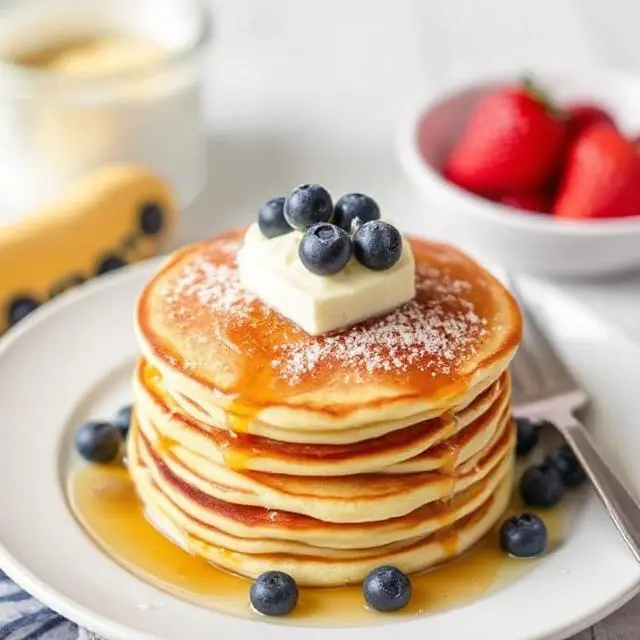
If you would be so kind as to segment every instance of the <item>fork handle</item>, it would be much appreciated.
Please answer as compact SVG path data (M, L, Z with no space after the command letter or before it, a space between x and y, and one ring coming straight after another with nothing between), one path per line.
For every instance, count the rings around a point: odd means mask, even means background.
M640 562L640 505L618 478L614 474L599 453L589 432L579 420L572 415L558 424L566 440L582 465L617 528L636 559Z

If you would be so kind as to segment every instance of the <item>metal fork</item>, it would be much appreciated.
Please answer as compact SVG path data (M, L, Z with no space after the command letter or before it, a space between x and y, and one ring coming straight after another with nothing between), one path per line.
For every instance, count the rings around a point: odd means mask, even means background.
M535 317L527 307L513 280L509 279L507 284L520 303L525 322L524 340L512 365L512 373L515 417L549 421L558 429L579 460L617 528L636 559L640 562L640 505L600 455L589 432L575 415L576 411L586 406L589 400L548 340Z

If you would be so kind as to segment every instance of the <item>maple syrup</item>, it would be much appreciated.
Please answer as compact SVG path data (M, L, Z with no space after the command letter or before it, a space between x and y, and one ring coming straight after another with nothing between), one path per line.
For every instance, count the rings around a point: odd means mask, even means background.
M258 412L258 408L243 404L237 401L232 401L227 408L227 412L228 428L235 432L235 433L244 434L248 433L250 424L253 422Z
M71 472L68 483L68 498L72 511L87 533L102 550L117 563L148 583L187 601L233 615L246 617L255 616L248 604L249 580L218 569L197 556L189 554L159 533L146 519L127 471L119 466L85 465ZM413 596L409 606L393 616L424 614L460 605L480 597L520 576L539 560L521 560L510 558L499 549L497 526L482 540L462 556L421 574L412 576ZM351 625L373 624L387 620L390 614L379 614L365 607L360 586L338 588L301 588L298 608L289 616L279 622L318 625ZM551 551L561 543L564 533L566 508L556 508L539 512L549 530L549 547ZM441 542L445 551L455 552L456 539L444 536ZM523 512L523 505L514 497L506 513Z
M231 470L238 471L243 471L249 469L249 462L251 459L251 455L244 450L231 447L224 449L222 453L225 467Z

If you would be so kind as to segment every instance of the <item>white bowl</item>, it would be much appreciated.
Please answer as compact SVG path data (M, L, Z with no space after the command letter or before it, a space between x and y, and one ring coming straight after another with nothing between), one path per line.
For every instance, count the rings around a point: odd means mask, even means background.
M431 234L452 242L465 249L482 261L516 271L577 276L604 274L640 268L640 216L615 219L583 221L557 219L547 214L536 214L515 209L478 197L453 185L441 175L440 170L477 100L488 91L515 79L501 77L459 86L415 108L401 131L399 147L402 164L428 203L420 226ZM560 103L588 101L603 105L615 118L621 130L629 134L640 134L640 77L609 70L591 70L574 72L536 73L532 76Z

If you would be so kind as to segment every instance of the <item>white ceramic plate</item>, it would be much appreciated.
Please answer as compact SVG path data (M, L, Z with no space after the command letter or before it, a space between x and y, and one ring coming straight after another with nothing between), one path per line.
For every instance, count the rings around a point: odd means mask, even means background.
M62 487L72 428L90 415L108 415L129 398L128 377L137 350L130 323L135 297L155 265L149 264L103 278L66 295L24 321L0 346L0 565L11 577L51 607L79 623L112 639L209 640L213 638L259 638L263 640L369 640L388 636L390 623L407 640L430 638L468 640L472 629L481 630L481 637L505 640L567 637L612 612L640 589L640 567L627 551L596 499L589 493L570 530L565 545L537 564L519 581L469 605L430 616L404 619L374 627L341 629L303 628L227 617L181 601L138 580L99 551L80 529L67 507ZM550 289L528 286L528 295L543 308L566 355L595 399L591 420L595 436L636 489L640 489L640 465L636 464L640 443L640 397L637 386L640 375L640 348Z

